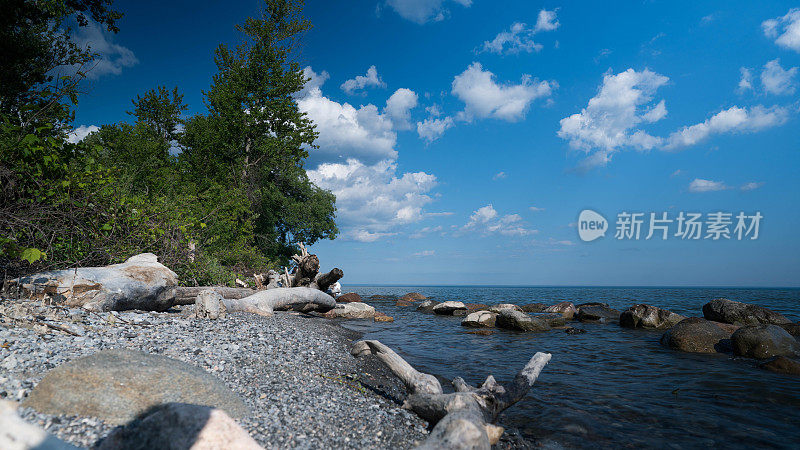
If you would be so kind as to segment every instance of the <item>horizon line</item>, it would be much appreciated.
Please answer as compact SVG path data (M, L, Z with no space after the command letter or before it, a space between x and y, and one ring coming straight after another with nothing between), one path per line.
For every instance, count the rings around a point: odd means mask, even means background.
M507 285L493 284L409 284L375 283L342 283L343 286L374 287L470 287L493 288L650 288L673 289L777 289L800 289L800 285L794 286L748 286L742 285L734 286L712 285L604 285L519 285L511 284Z

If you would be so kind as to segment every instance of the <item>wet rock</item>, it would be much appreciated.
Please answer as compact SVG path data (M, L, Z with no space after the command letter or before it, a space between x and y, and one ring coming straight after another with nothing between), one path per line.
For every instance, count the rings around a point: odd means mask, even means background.
M772 324L778 325L791 323L791 321L782 315L761 306L734 301L726 299L715 299L703 306L703 314L706 319L724 323L745 325Z
M393 317L389 316L384 313L380 312L376 312L373 318L374 322L392 322L394 321Z
M576 328L572 327L565 327L564 332L571 335L578 334L586 333L585 329Z
M520 331L545 331L550 329L550 326L543 320L538 318L534 318L522 312L511 309L502 309L496 318L495 327Z
M411 293L404 294L400 299L412 302L417 301L426 300L429 298L418 292L411 292Z
M463 302L453 301L446 301L436 305L432 308L433 312L440 315L453 315L457 311L467 311L467 308Z
M613 321L618 321L620 316L620 312L602 304L595 305L587 305L579 307L576 317L580 322L598 322L605 323Z
M468 331L467 333L485 336L490 335L494 333L494 330L485 328L484 329L480 329L472 331Z
M558 313L531 313L531 317L542 320L547 323L551 327L560 327L566 325L567 320L562 314Z
M549 306L543 303L531 303L529 304L525 304L520 307L523 312L530 313L541 313Z
M398 300L395 304L395 306L402 307L414 306L413 305L413 303L403 300Z
M672 312L668 310L644 304L637 304L622 312L619 318L620 326L630 328L645 328L666 329L670 328L682 320L686 319L686 317Z
M782 324L778 325L785 329L788 333L795 337L800 336L800 323L789 323L787 324Z
M437 305L439 304L439 302L431 300L425 300L417 306L416 310L422 312L433 312L433 308Z
M474 311L489 310L489 306L485 304L471 303L465 303L465 305L469 311Z
M516 311L523 312L521 308L519 306L512 304L507 304L503 303L505 304L500 304L494 305L489 308L488 309L493 312L499 313L500 310L505 309L511 309Z
M131 420L152 406L172 402L193 403L224 409L234 417L244 417L248 412L248 408L224 383L202 369L174 359L130 350L115 349L103 351L62 364L49 372L33 390L23 405L42 413L76 415L97 417L111 424L120 424Z
M675 325L664 333L661 339L661 344L669 348L686 352L701 353L712 353L730 351L730 334L713 323L702 318L698 318L694 317L685 319Z
M362 319L374 318L375 314L375 310L372 306L359 302L353 302L351 303L337 304L336 308L324 313L324 317L329 318Z
M601 306L605 308L609 308L610 307L607 303L601 302L585 302L587 303L583 303L576 305L576 308L578 308L590 306Z
M166 449L231 449L254 450L262 449L255 440L222 410L192 404L170 403L157 406L146 412L139 418L124 427L116 428L98 445L98 450L114 450L118 449L133 450Z
M354 292L350 292L341 295L336 298L337 302L342 303L363 303L362 299L360 295Z
M496 321L497 313L492 312L485 310L474 312L469 314L461 323L462 326L469 327L477 328L484 327L494 327Z
M796 360L788 358L784 356L780 356L771 360L761 363L759 367L776 373L792 375L800 375L800 363Z
M556 313L561 314L564 318L568 320L572 320L577 313L576 307L570 302L562 302L555 305L550 306L545 308L543 312L548 313Z
M776 356L800 356L800 343L784 329L776 325L768 324L764 325L755 325L745 326L736 331L731 337L733 350L736 355L760 359L764 359Z

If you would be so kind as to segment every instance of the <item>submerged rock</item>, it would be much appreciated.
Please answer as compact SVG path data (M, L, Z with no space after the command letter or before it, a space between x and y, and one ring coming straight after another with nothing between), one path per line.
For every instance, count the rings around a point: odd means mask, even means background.
M425 300L417 306L416 310L422 312L433 312L433 308L437 305L439 304L439 302L431 300Z
M608 307L603 304L597 304L595 305L586 305L578 307L578 312L576 316L577 319L582 322L597 322L606 323L612 321L618 321L620 317L620 311Z
M411 302L423 300L427 300L429 298L424 295L420 293L416 292L412 292L406 294L399 298L402 300L410 301Z
M483 327L494 327L496 321L497 313L492 312L485 310L470 313L466 318L462 320L461 325L463 326L476 328Z
M436 305L431 308L433 312L439 315L454 315L457 311L462 311L466 312L467 308L463 302L453 301L446 301Z
M48 372L34 389L23 405L45 414L90 416L99 418L111 424L120 424L131 420L153 406L164 403L175 402L199 404L224 409L233 417L243 417L248 413L248 409L239 397L217 378L198 367L167 357L128 350L115 349L103 351L65 363Z
M394 318L385 314L385 313L380 312L376 312L373 318L374 323L375 322L386 322L384 323L393 322Z
M724 323L745 325L772 324L778 325L791 323L791 321L782 315L761 306L734 301L726 299L715 299L703 306L703 314L706 319Z
M637 304L622 312L619 318L620 326L630 328L644 328L667 329L687 318L683 316L672 312L668 310L644 304Z
M531 317L542 320L547 323L551 327L557 327L566 326L567 320L562 314L556 313L531 313Z
M562 302L555 305L550 306L545 308L543 312L548 313L556 313L561 314L564 318L568 320L572 320L577 313L577 310L573 303L569 302Z
M664 333L660 341L662 345L672 349L686 352L701 353L712 353L730 351L730 334L712 322L701 318L692 317L682 320Z
M262 448L253 438L222 410L198 405L178 403L170 403L157 406L146 412L139 418L123 427L114 429L98 446L98 450L114 450L118 449L133 450L166 449L227 449L258 450Z
M525 304L521 306L522 311L528 313L541 313L549 306L543 303L531 303L529 304Z
M403 307L412 306L413 306L413 303L403 300L397 300L395 304L395 306Z
M511 309L502 309L496 318L495 326L499 328L521 331L546 331L550 329L550 326L542 319L532 317L522 312Z
M800 375L800 363L796 360L790 359L784 356L780 356L771 360L761 363L759 367L776 373L792 375Z
M469 311L474 311L489 310L489 306L485 304L471 303L465 303L465 305Z
M576 328L572 327L565 327L564 332L571 335L578 334L586 333L585 329Z
M755 325L745 326L736 331L731 337L733 350L736 355L750 357L760 359L764 359L776 356L800 356L800 343L784 329L776 325L767 324L765 325Z
M336 298L337 302L342 303L362 303L362 299L360 295L354 292L350 292L341 295Z
M361 319L373 318L375 315L375 308L365 303L357 302L353 302L351 303L337 304L336 308L324 313L324 317L329 318Z

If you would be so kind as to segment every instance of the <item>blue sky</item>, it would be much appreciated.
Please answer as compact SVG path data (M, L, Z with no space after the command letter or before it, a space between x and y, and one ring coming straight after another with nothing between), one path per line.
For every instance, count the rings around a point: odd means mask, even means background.
M360 0L343 2L307 1L305 12L315 27L306 36L299 60L312 80L297 102L318 125L320 149L313 151L307 165L312 180L336 193L341 238L313 245L324 266L334 264L346 271L345 283L576 285L800 286L800 170L800 108L800 2L695 2L655 1L619 2L611 9L601 2L554 2L458 0ZM75 126L87 127L129 120L130 98L158 85L179 86L193 113L205 113L202 96L214 72L213 51L219 42L237 43L234 25L257 11L259 1L237 2L115 2L126 15L116 36L86 29L81 37L104 55L79 106ZM732 213L731 233L738 213L762 214L758 239L697 239L680 239L674 221L667 240L646 238L650 212L676 219L679 213ZM588 243L580 240L575 222L583 209L595 210L609 220L607 236ZM641 239L614 239L616 221L620 212L646 213Z

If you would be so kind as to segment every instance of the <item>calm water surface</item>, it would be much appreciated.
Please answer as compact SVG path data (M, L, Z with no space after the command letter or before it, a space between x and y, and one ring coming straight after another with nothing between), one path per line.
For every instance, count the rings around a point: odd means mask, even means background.
M519 333L497 330L490 337L470 334L460 325L461 317L443 317L416 312L413 307L396 307L393 300L365 300L396 319L392 324L351 321L342 324L392 347L418 369L450 379L459 375L473 385L480 384L491 373L501 382L508 382L536 351L550 352L554 356L527 397L506 411L501 420L529 437L566 447L749 448L800 448L800 377L779 375L758 368L754 360L724 355L700 355L671 351L658 344L662 332L624 329L615 324L571 324L588 332L571 336L559 330L542 333ZM649 303L688 316L702 316L702 305L714 298L723 297L767 306L795 321L800 320L800 289L630 288L498 287L426 287L345 286L343 292L358 292L363 298L372 295L401 295L415 290L439 301L452 300L487 304L512 303L604 302L621 311L636 303Z

